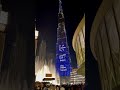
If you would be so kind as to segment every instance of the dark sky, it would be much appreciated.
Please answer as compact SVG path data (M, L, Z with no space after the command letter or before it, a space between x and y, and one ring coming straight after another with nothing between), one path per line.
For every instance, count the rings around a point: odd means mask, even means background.
M88 1L85 6L85 18L86 16L85 20L86 24L85 25L85 36L86 34L85 39L85 71L86 75L85 73L86 81L86 90L101 90L101 85L99 73L98 67L98 63L97 62L93 56L90 48L90 35L92 24L94 20L94 18L99 7L102 1L103 0L88 0Z
M40 31L47 43L47 51L50 52L51 52L55 53L57 36L56 37L57 30L58 20L58 16L59 2L58 2L59 0L41 0L41 1L36 4L38 4L37 11L37 18L38 22L37 20L38 30ZM76 28L80 21L83 16L84 13L82 0L80 4L79 0L69 0L69 2L66 0L61 0L62 1L62 5L65 18L65 23L67 34L68 43L70 51L71 58L73 67L74 67L78 66L76 64L76 60L75 53L72 47L72 39Z

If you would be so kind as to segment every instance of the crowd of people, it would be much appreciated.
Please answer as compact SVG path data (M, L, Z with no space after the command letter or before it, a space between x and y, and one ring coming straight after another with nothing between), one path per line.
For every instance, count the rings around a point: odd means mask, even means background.
M54 84L46 85L47 84L40 86L35 89L36 90L85 90L84 87L85 89L85 84L81 84L73 85L52 85Z

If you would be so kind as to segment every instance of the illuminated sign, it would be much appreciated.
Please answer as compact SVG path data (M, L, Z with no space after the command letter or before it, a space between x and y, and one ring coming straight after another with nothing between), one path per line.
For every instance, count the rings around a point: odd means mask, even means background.
M70 76L70 69L71 65L70 67L70 61L68 49L67 44L65 39L59 39L57 44L55 45L57 46L56 49L56 65L57 71L58 71L60 76Z

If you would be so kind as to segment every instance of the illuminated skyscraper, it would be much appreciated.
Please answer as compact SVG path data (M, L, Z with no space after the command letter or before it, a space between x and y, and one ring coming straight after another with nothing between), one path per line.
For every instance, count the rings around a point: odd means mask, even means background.
M62 4L61 0L59 0L59 6L58 21L57 36L56 51L56 65L57 73L59 74L60 78L60 84L68 83L69 81L70 74L71 68L71 63L70 65L71 60L69 54L70 56L69 52L69 48L68 46L66 32L65 27L64 16L62 8L62 7L61 3Z

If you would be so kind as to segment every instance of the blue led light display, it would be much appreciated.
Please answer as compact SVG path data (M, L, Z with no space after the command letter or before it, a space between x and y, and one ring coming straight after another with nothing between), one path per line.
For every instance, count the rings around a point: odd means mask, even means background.
M66 41L65 43L66 40L62 42L61 43L61 39L59 39L57 44L56 45L56 64L57 72L58 72L60 76L70 76L70 69L71 65L70 67L70 60L69 54L68 50L69 52L67 45ZM60 40L60 41L59 42L59 40Z

